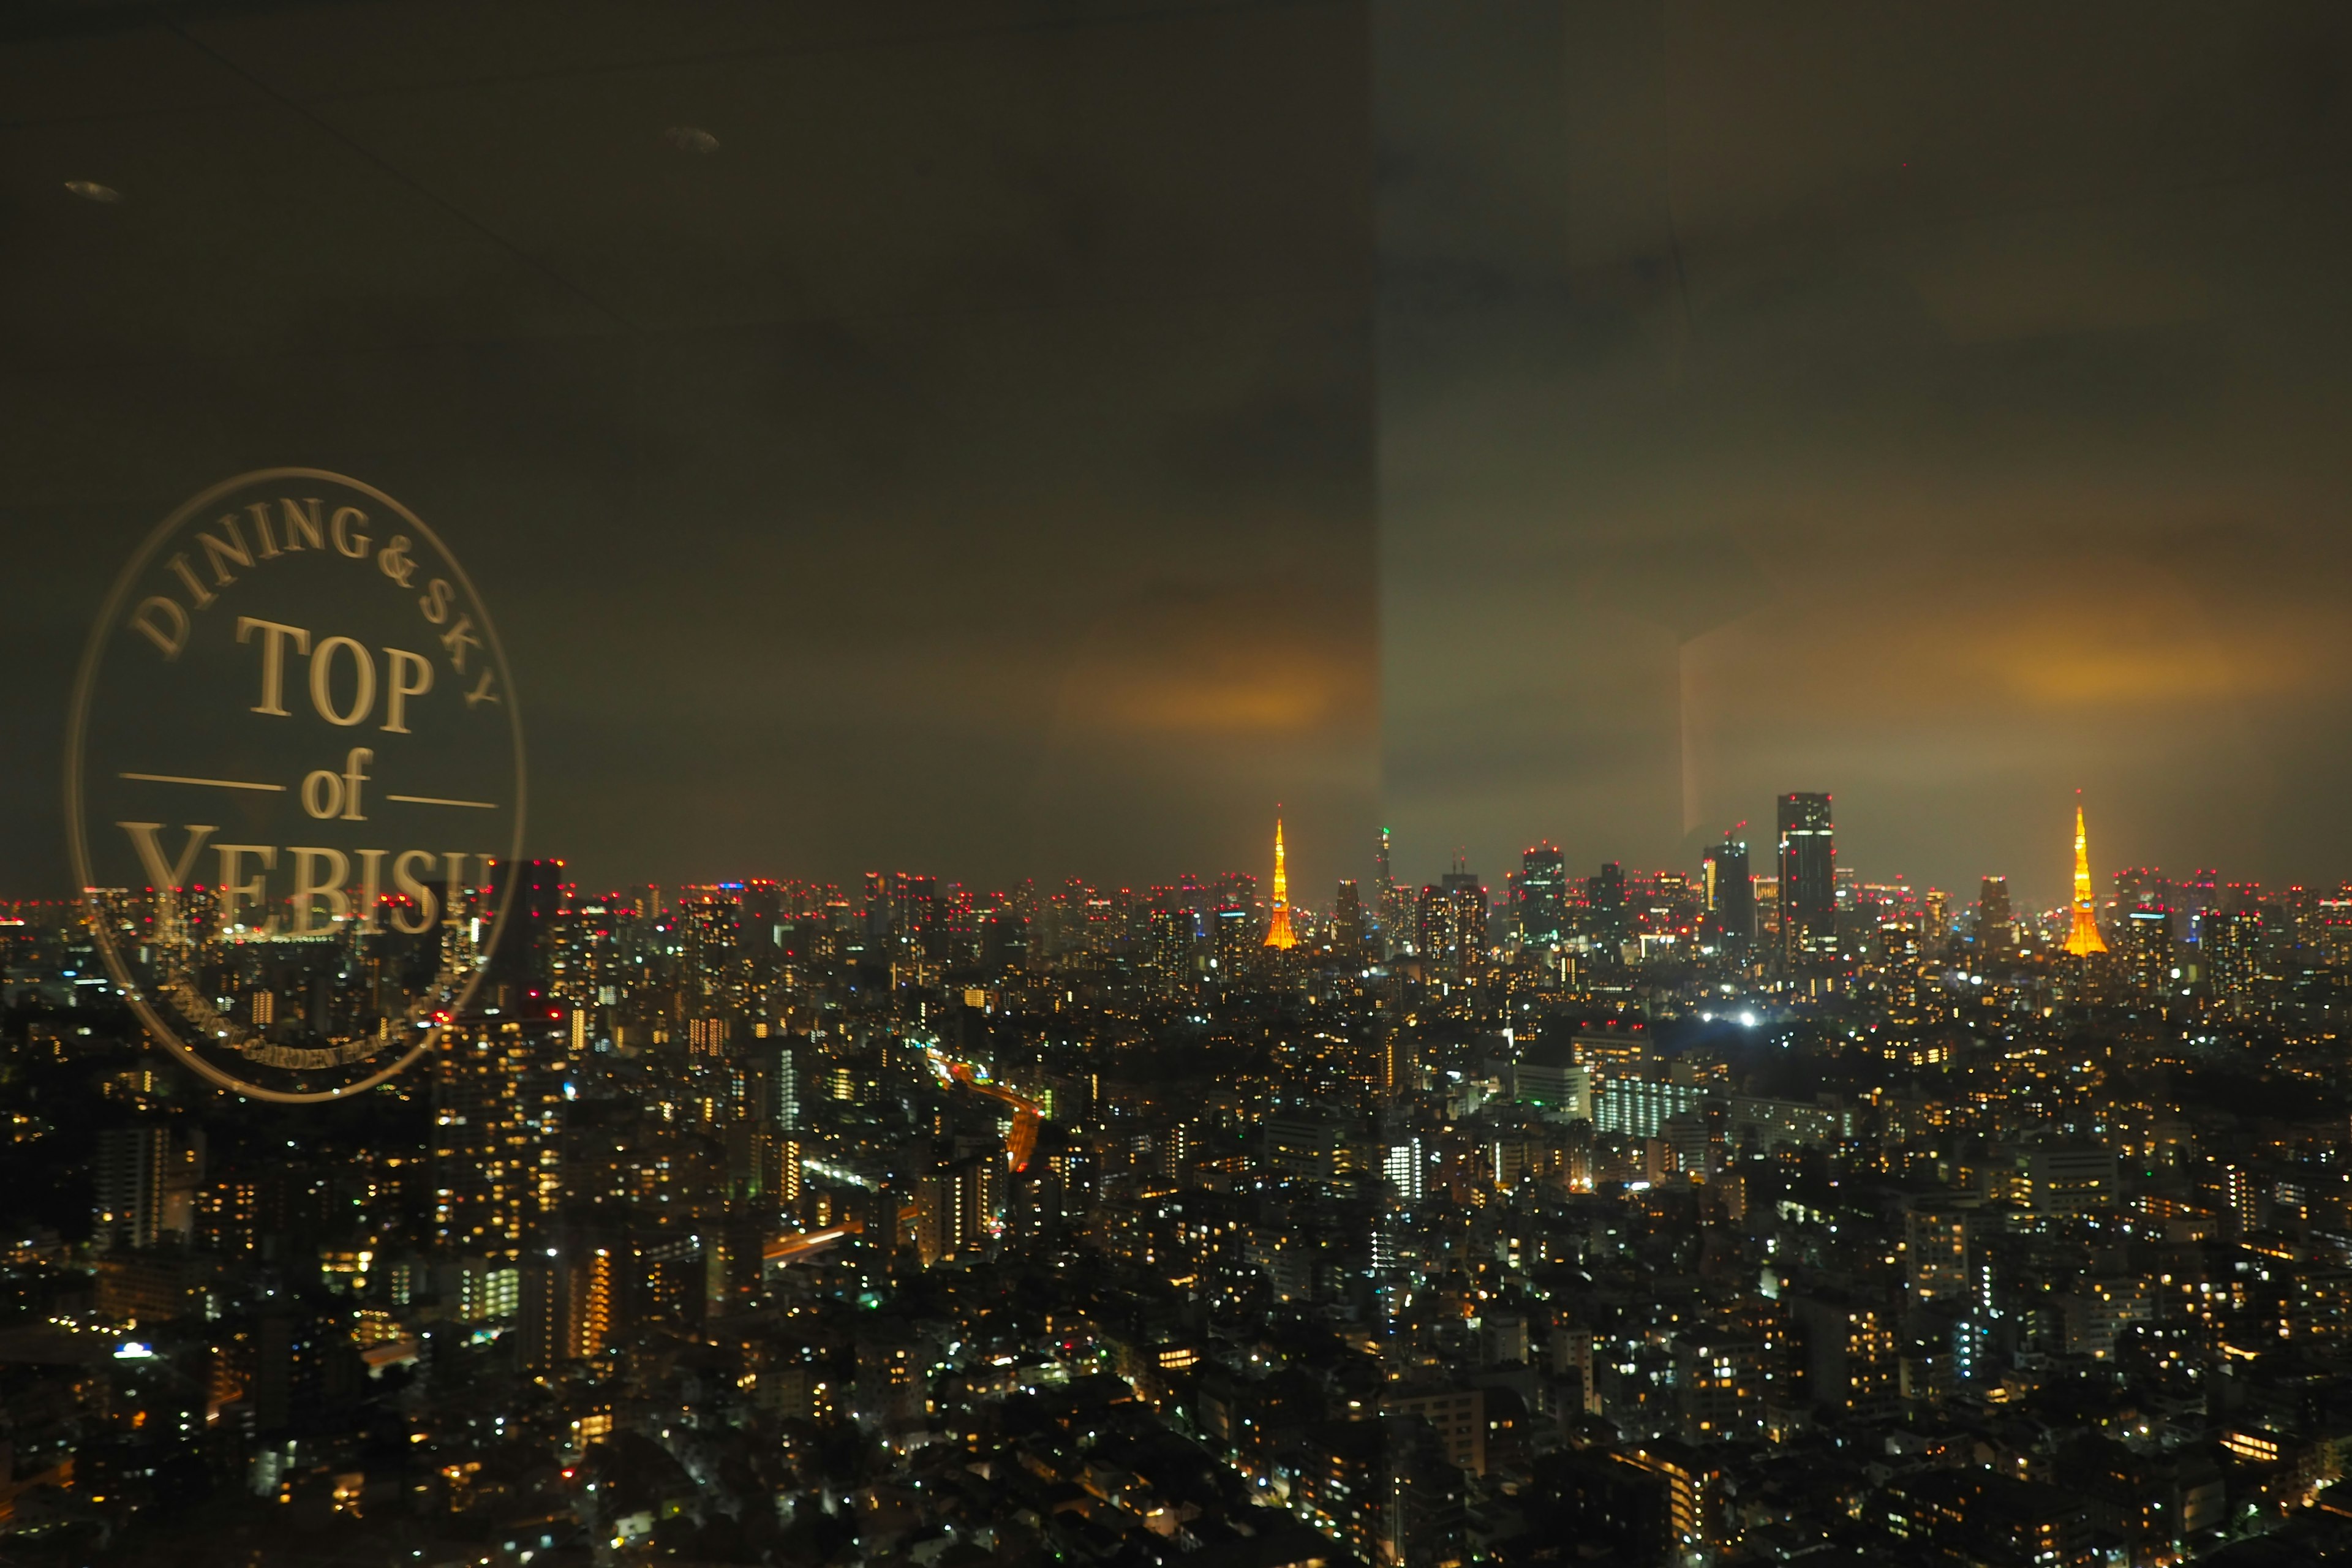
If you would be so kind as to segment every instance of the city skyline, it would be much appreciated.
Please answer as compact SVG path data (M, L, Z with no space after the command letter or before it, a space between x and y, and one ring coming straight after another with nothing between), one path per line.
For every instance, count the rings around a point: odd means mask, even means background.
M751 881L852 889L877 877L910 874L903 866L886 872L869 868L851 877L836 879L763 868L702 878L616 880L575 876L564 885L571 889L600 889L599 897L634 889L740 887ZM2126 880L2146 881L2167 875L2158 863L2114 861L2103 876L2091 868L2080 820L2084 808L2078 805L2074 863L2065 876L2067 893L2054 898L2028 893L2022 902L2052 912L2080 904L2086 876L2102 908L2111 907ZM1981 879L2001 881L2017 897L2017 889L2033 888L2033 875L1990 870L1958 879L1950 889L1894 869L1866 868L1871 883L1908 888L1922 896L1936 890L1948 895ZM1031 876L994 884L965 881L934 868L920 874L972 898L1004 899L1014 888L1046 889L1072 881L1095 884L1080 871L1059 877ZM1255 876L1255 871L1236 866L1204 872L1192 868L1160 874L1165 879L1142 879L1131 884L1106 879L1099 886L1132 893L1167 890L1188 879ZM1344 871L1330 882L1375 887L1390 862L1391 830L1383 828L1353 876ZM2270 879L2237 875L2230 868L2189 861L2185 876L2205 878L2218 885L2261 886ZM1632 874L1682 874L1693 868L1668 865L1643 866L1612 855L1592 864L1596 867L1615 864ZM1287 886L1283 820L1278 818L1272 884L1276 889ZM1457 847L1447 862L1449 871L1476 870L1476 859ZM1491 879L1498 899L1502 897L1505 878L1521 856L1496 861L1504 869ZM1735 825L1718 837L1722 845L1744 844L1745 823ZM2322 879L2287 878L2282 886L2317 890L2325 886ZM1308 894L1301 907L1319 912L1328 907L1330 894ZM1840 850L1848 862L1843 880L1849 884L1864 876L1866 868L1853 864L1851 855ZM1704 878L1717 846L1711 842L1693 864ZM574 858L562 855L533 855L530 858L571 868ZM1435 887L1439 880L1405 878L1399 887ZM1777 884L1778 875L1751 871L1753 884ZM1545 851L1562 853L1548 837L1539 842ZM23 893L0 893L0 900L27 899ZM57 895L57 901L70 901L71 895Z
M2296 1402L2209 1415L2215 1379L2302 1390L2352 1332L2341 1031L2352 1012L2352 896L2092 871L2088 806L2076 808L2068 905L2014 909L1998 876L1969 900L1877 882L1841 855L1832 795L1782 794L1767 846L1727 835L1696 872L1572 867L1543 843L1492 879L1464 862L1416 889L1381 875L1322 908L1290 897L1286 816L1252 868L1125 896L1076 884L971 902L930 874L874 872L849 888L757 880L586 893L557 861L450 864L434 941L352 902L325 933L281 931L267 898L204 888L110 890L0 917L0 1080L13 1094L13 1246L16 1491L0 1528L36 1553L116 1535L143 1563L183 1520L222 1521L243 1555L435 1554L438 1536L624 1568L665 1558L887 1564L913 1530L1038 1568L1112 1533L1134 1568L1272 1541L1286 1563L1538 1563L1570 1541L1649 1568L1739 1563L1791 1539L1831 1561L1877 1562L1922 1539L1996 1562L2021 1531L2060 1568L2277 1546L2349 1547L2321 1461L2337 1440ZM410 1064L338 1108L244 1101L179 1069L90 959L182 921L205 934L183 970L254 1064L408 1030L386 978L432 951L471 954L478 982ZM2084 1433L2084 1398L2165 1411L2160 1433ZM1003 1428L1023 1458L965 1497L950 1478L990 1464ZM824 1508L840 1473L904 1510ZM1119 1513L1038 1507L1068 1475ZM1890 1444L1943 1446L1933 1466L1864 1467ZM1193 1511L1172 1537L1150 1525L1174 1497ZM1823 1498L1771 1491L1801 1474L1834 1482ZM101 1365L68 1391L47 1368Z

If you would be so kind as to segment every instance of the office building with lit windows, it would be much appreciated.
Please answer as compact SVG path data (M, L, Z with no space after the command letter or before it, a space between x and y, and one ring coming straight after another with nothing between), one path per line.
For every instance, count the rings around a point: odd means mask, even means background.
M1747 842L1727 837L1707 849L1702 862L1702 903L1705 933L1708 941L1732 958L1744 958L1754 940L1756 926L1756 901Z
M1778 883L1783 964L1790 977L1819 977L1834 972L1839 963L1835 886L1836 863L1831 795L1791 792L1778 800Z
M1540 950L1559 947L1565 940L1567 906L1565 860L1560 850L1548 843L1525 850L1514 889L1514 912L1521 942L1525 946Z

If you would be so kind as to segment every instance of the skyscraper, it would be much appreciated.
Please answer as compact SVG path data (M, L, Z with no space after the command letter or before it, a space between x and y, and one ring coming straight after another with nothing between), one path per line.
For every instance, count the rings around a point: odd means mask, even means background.
M1601 947L1608 963L1616 963L1629 933L1624 874L1621 863L1613 861L1603 864L1593 877L1587 879L1587 908L1591 939Z
M2105 953L2108 949L2096 923L2083 808L2078 800L2074 842L2072 923L2064 951L2078 957Z
M171 1147L170 1130L157 1123L103 1129L98 1135L93 1184L93 1238L100 1247L145 1248L154 1246L163 1229L165 1182Z
M2209 916L2219 914L2221 902L2218 871L2209 868L2197 869L2173 889L2174 935L2176 942L2202 943Z
M1834 963L1837 953L1834 883L1835 858L1831 797L1828 794L1791 793L1780 797L1778 804L1779 853L1779 891L1784 961L1792 971L1823 968Z
M1339 881L1334 903L1331 933L1331 945L1335 955L1344 963L1352 964L1360 961L1365 950L1365 931L1364 910L1357 884L1352 879Z
M2173 903L2169 884L2158 867L2120 868L2114 872L2112 879L2115 890L2113 909L2123 914L2137 910L2169 910Z
M1950 933L1949 895L1940 889L1930 888L1924 900L1925 914L1923 933L1931 948L1940 950Z
M562 1105L559 1049L541 1024L509 1020L492 1028L446 1030L439 1039L432 1069L435 1237L455 1253L514 1257L555 1207L560 1194Z
M485 1003L509 1011L519 1008L532 994L544 994L551 988L553 943L564 911L563 861L553 859L534 859L497 865L494 877L511 879L512 889L504 917L505 929L497 933L495 949L485 973Z
M1419 916L1419 950L1427 966L1424 977L1449 984L1464 984L1479 970L1486 940L1487 892L1477 875L1457 866L1457 869L1445 874L1439 884L1423 889Z
M1410 952L1414 939L1413 900L1411 889L1400 886L1393 878L1391 829L1381 828L1376 855L1375 912L1381 933L1386 954L1391 956Z
M1752 942L1755 930L1755 900L1747 843L1727 835L1724 840L1707 850L1703 861L1703 905L1706 929L1720 949L1727 954L1744 955Z
M1988 876L1982 879L1976 930L1976 942L1980 952L1994 954L2005 952L2010 944L2012 910L2005 877Z
M1564 942L1566 908L1564 858L1560 850L1548 842L1524 851L1521 874L1517 880L1517 917L1522 942L1530 949L1556 948Z
M1162 996L1175 996L1189 987L1191 980L1191 953L1194 918L1188 909L1157 909L1149 915L1144 964L1152 974L1157 990Z
M2234 908L2209 915L2202 944L2210 984L2214 994L2235 1010L2242 1010L2253 997L2262 980L2263 926L2259 911L2251 908Z
M2157 994L2169 989L2174 963L2169 912L2160 908L2138 907L2123 916L2122 931L2126 960L2136 985L2144 992Z
M1213 957L1212 961L1223 984L1230 985L1238 984L1243 976L1253 934L1254 912L1246 908L1228 907L1214 910L1210 922Z
M1277 817L1269 927L1264 943L1266 948L1286 951L1296 946L1297 940L1293 931L1288 903L1285 845L1281 822Z

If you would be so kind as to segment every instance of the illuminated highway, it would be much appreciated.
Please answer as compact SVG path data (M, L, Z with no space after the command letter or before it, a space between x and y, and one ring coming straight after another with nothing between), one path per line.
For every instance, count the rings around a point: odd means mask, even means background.
M816 1231L788 1234L772 1239L763 1250L763 1261L772 1264L788 1264L801 1259L824 1248L846 1236L856 1233L863 1227L853 1221Z
M991 1080L982 1068L946 1057L935 1047L929 1052L934 1069L944 1079L961 1084L1009 1107L1014 1115L1006 1138L1006 1153L1012 1171L1024 1171L1034 1153L1039 1126L1045 1113L1040 1105Z
M958 1084L1000 1102L1012 1110L1012 1122L1005 1138L1006 1159L1013 1172L1025 1171L1034 1155L1045 1110L1041 1105L990 1079L984 1068L949 1058L934 1047L928 1052L933 1070L945 1081ZM788 1265L815 1254L863 1228L854 1219L828 1228L778 1237L765 1247L762 1258L769 1264ZM824 1166L824 1175L847 1178L849 1173ZM855 1179L857 1185L872 1184L863 1177ZM811 1160L805 1163L815 1169L819 1163ZM910 1217L913 1210L908 1209L901 1218Z

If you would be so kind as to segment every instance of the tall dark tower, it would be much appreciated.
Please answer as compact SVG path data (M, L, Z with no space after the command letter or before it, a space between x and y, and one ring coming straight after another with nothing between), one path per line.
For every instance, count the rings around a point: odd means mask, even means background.
M1834 888L1834 846L1831 795L1826 794L1793 793L1780 796L1778 804L1780 903L1781 914L1783 957L1791 973L1823 970L1834 964L1837 953Z
M1334 955L1344 965L1360 965L1365 954L1367 938L1365 912L1358 883L1352 879L1343 879L1338 885L1333 909L1331 944Z
M477 996L483 1003L509 1010L520 1005L533 993L544 994L550 985L551 944L564 908L563 861L550 858L498 864L493 875L501 879L511 877L513 889L505 917L506 929L497 933L495 949L485 974L486 989Z
M1747 843L1727 835L1724 840L1707 850L1703 860L1705 903L1708 929L1725 954L1744 958L1753 944L1755 930L1755 899Z
M1620 961L1622 947L1630 935L1623 868L1618 861L1605 862L1595 875L1586 879L1589 936L1602 948L1605 962L1614 963Z
M1383 826L1380 832L1372 891L1372 918L1380 932L1381 953L1392 956L1406 952L1412 942L1412 920L1406 907L1411 899L1395 883L1392 874L1391 830Z
M1523 943L1530 949L1557 948L1565 941L1566 892L1563 852L1548 842L1525 851L1517 887L1517 907L1515 910Z
M2005 877L1987 875L1981 882L1976 941L1980 951L1989 954L2004 953L2010 946L2012 910Z

